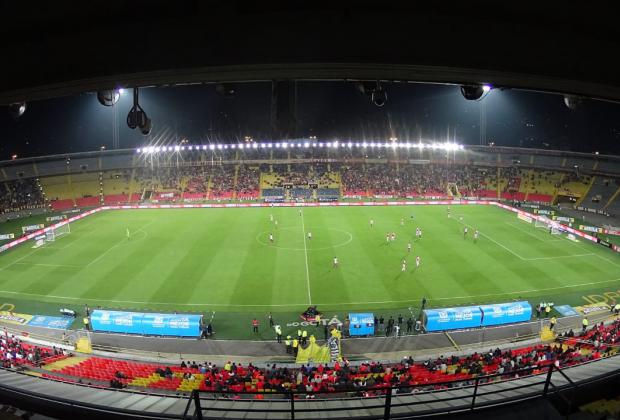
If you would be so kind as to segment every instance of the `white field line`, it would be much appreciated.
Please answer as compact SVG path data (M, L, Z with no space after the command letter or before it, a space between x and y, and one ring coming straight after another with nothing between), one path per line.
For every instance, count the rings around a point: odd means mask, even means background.
M4 266L0 267L0 271L5 270L5 269L17 264L21 261L30 256L40 249L43 249L40 247L38 248L37 248L27 254L8 264Z
M110 252L117 247L121 245L129 239L127 237L123 237L123 239L117 243L113 245L97 257L85 266L84 268L87 268L91 266L100 260L106 255ZM151 220L151 221L139 229L134 232L138 232L142 231L153 223L154 223L155 220Z
M304 211L300 212L301 216L302 228L302 232L304 244L305 267L306 271L306 279L308 295L308 302L310 305L312 304L310 284L309 274L308 257L306 237L305 227L304 220L303 212Z
M539 237L539 235L534 234L516 225L512 222L504 222L508 225L532 237L542 242L549 242L556 241L560 240L558 238L550 239L543 239Z
M167 305L197 307L285 307L307 307L307 303L275 304L229 304L207 303L186 303L120 300L111 300L80 297L59 296L55 295L27 293L21 292L0 290L0 295L7 294L19 296L36 297L44 297L66 301L67 300L87 301L105 303L148 305ZM487 297L494 297L543 292L604 284L616 282L620 282L620 277L615 279L546 288L476 295L455 296L436 298L431 299L434 301L464 299L475 299ZM421 301L421 296L406 300L369 301L363 302L350 302L336 303L332 302L318 303L313 303L316 305L328 305L332 306L355 305L405 303Z
M62 264L55 264L35 263L22 262L18 262L14 264L23 265L33 266L54 267L59 267L80 268L84 268L85 266L78 265Z
M617 263L609 259L604 257L597 254L596 255L597 257L609 263L618 267L620 267L620 264Z
M591 256L596 254L591 253L575 254L561 256L551 257L526 258L517 253L501 243L495 240L483 232L479 231L480 235L485 237L494 243L507 251L523 261L529 261L550 260L566 258L579 257ZM471 229L475 229L473 227L461 221L457 220L457 222Z

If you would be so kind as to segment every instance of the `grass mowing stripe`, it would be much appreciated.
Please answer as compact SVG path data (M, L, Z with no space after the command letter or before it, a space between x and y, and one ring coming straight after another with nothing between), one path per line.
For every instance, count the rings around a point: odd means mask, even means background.
M308 296L308 301L309 305L312 305L311 291L310 284L309 270L308 261L308 257L307 244L305 228L303 211L300 210L301 219L302 231L304 246L305 265L306 273L306 281Z

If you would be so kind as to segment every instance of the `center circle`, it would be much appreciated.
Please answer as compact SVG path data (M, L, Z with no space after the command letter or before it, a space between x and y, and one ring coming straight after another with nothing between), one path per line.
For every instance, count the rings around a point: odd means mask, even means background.
M304 233L298 225L297 227L281 227L272 231L266 231L259 233L256 237L257 242L262 245L284 250L299 251L316 251L323 250L345 246L352 242L354 236L347 231L341 229L328 227L321 227L314 229L310 227L306 228ZM331 241L334 236L336 239L335 243L329 245L325 245L327 237ZM270 244L269 237L270 233L274 235L274 242ZM308 232L312 232L312 238L308 240Z

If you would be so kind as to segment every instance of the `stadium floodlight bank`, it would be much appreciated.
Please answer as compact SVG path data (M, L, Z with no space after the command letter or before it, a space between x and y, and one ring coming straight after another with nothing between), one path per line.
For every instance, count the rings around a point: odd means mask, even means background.
M321 142L302 140L304 141L274 142L263 142L243 143L221 144L174 146L146 146L135 150L140 154L149 154L165 152L197 151L235 149L260 149L317 148L340 148L344 149L351 148L379 148L402 149L436 150L455 151L464 150L464 145L452 142L444 142L440 143L436 142L429 143L415 142L399 142L395 141L385 142L361 142L343 141Z
M58 238L64 235L67 235L71 233L70 224L66 223L61 225L53 227L49 230L45 232L45 242L54 242Z

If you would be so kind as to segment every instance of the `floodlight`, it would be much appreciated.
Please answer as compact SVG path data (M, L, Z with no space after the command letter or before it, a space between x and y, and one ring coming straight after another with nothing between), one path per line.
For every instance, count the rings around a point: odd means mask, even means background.
M142 152L141 148L139 148L135 151L138 153L141 153Z
M26 103L24 102L17 102L19 103L14 103L9 105L8 108L9 114L14 118L18 118L22 116L25 112L27 108Z
M211 144L209 146L210 151L211 150L215 150L215 145Z
M174 147L174 151L177 152L179 152L181 150L180 145L179 147L178 145Z
M489 85L484 85L474 84L476 85L463 85L460 87L463 97L468 100L478 100L482 98L484 94L491 90ZM485 86L486 86L487 91L485 90Z
M488 93L492 88L493 87L487 84L484 84L482 87L484 93Z
M567 107L572 110L576 110L577 109L582 105L583 99L583 98L577 96L571 95L565 95L564 98L564 102Z
M119 101L120 97L120 90L103 90L97 92L97 98L100 104L104 106L113 106Z

